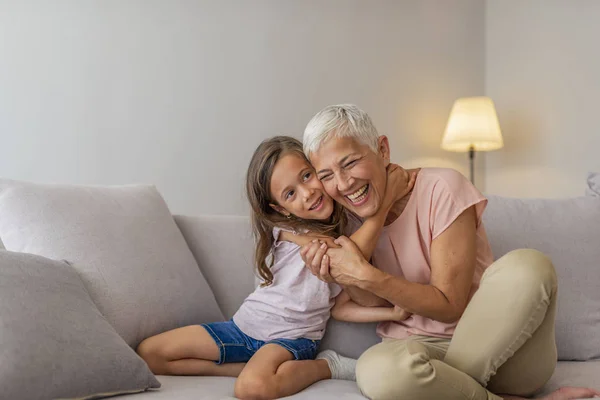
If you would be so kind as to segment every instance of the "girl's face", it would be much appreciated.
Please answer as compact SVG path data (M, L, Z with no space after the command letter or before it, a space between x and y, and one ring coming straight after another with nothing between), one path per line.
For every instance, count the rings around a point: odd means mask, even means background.
M271 178L271 196L278 204L269 204L278 212L286 216L292 214L301 219L320 220L326 220L330 218L334 208L333 201L324 191L321 183L317 177L313 168L303 157L294 153L288 153L279 159L275 165Z

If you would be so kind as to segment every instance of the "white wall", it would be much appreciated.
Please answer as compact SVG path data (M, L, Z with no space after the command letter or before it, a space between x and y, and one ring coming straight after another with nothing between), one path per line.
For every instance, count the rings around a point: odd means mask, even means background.
M486 94L495 100L505 141L505 149L486 154L486 192L511 196L540 197L563 197L583 195L585 187L585 179L587 171L600 171L600 1L594 0L488 0L486 15Z
M300 137L306 123L317 110L331 103L354 102L370 112L381 132L390 135L393 159L406 165L449 165L468 173L466 155L442 152L438 146L453 100L458 97L484 93L484 3L479 0L363 1L359 0L247 1L124 0L120 1L62 0L51 1L0 0L0 176L31 181L96 184L155 183L175 213L243 214L247 211L243 190L244 174L253 150L262 139L281 133Z

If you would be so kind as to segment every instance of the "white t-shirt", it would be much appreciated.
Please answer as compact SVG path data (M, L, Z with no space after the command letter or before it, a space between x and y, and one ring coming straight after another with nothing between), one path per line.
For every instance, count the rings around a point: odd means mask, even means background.
M278 240L280 229L274 228L273 234L276 241L272 249L274 260L271 270L273 274L273 283L265 287L258 286L254 292L247 297L239 309L233 317L234 321L243 332L254 339L265 341L276 339L288 339L305 338L315 340L319 340L323 337L334 299L341 291L341 287L336 284L329 284L321 281L310 272L300 256L300 246L290 242Z

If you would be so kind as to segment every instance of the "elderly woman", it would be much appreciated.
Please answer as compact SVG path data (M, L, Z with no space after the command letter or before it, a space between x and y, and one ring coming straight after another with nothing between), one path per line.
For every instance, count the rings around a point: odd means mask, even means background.
M364 395L373 399L497 399L531 395L544 386L554 372L557 357L554 333L556 306L557 280L551 261L536 250L516 250L494 262L482 220L487 201L481 193L459 173L450 169L424 168L419 171L413 191L394 205L377 243L371 260L366 260L356 246L344 236L336 241L341 247L325 249L317 243L306 245L301 252L308 267L323 280L341 283L356 303L369 306L394 305L413 315L401 322L380 323L376 331L384 340L361 355L356 368L357 382ZM304 135L304 149L314 166L327 193L347 209L351 228L350 232L379 210L386 187L386 169L390 162L390 151L387 137L379 135L368 115L352 104L327 107L314 116L307 126ZM548 399L565 399L591 397L600 393L590 389L564 388L550 395ZM493 393L511 394L501 397Z

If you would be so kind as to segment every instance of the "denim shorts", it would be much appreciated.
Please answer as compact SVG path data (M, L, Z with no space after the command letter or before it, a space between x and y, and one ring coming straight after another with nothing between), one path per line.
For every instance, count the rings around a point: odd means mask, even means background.
M201 324L215 341L219 348L220 354L217 364L230 363L238 363L247 362L260 348L266 344L276 344L286 349L293 355L296 360L311 360L315 358L320 341L302 338L294 339L278 339L267 341L257 340L247 335L231 320L230 321Z

